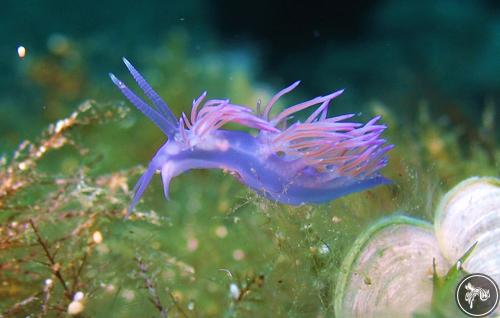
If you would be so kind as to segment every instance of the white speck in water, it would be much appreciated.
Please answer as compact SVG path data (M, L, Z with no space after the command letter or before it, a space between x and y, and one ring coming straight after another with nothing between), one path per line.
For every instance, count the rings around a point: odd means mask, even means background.
M80 291L79 291L77 292L76 292L73 298L73 301L79 301L83 299L84 297L84 293Z
M341 218L337 216L333 216L332 219L332 223L336 224L340 222L341 222Z
M199 241L196 238L192 237L190 238L188 238L187 245L187 247L188 251L193 252L197 250L199 245Z
M324 243L320 246L319 251L319 253L324 255L329 253L330 251L330 249L328 245Z
M129 289L126 289L122 291L121 295L126 301L131 302L135 297L135 292Z
M240 261L244 259L245 258L245 254L243 250L239 249L237 249L233 251L233 257L236 261Z
M93 241L97 244L98 244L102 243L103 239L102 233L99 231L95 231L92 236Z
M55 128L54 132L57 133L59 133L63 128L65 124L65 121L63 120L61 120L57 122Z
M225 238L227 236L228 232L227 228L224 226L218 226L215 231L216 236L220 238Z
M237 284L233 283L231 283L230 286L230 294L233 299L236 300L240 297L240 289Z
M23 59L25 57L26 53L26 48L23 46L19 46L17 49L17 51L19 58Z
M84 305L79 301L72 301L68 306L68 307L67 311L69 315L77 315L81 313L84 309Z

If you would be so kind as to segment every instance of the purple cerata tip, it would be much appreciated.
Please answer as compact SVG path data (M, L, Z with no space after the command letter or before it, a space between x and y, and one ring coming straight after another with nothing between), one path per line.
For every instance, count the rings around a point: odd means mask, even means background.
M272 117L271 111L278 100L299 85L299 80L280 91L271 98L261 113L255 113L252 108L235 104L227 99L216 99L206 100L206 91L193 101L190 115L183 114L178 120L167 105L125 57L124 62L135 80L151 103L147 103L133 92L121 81L110 73L110 78L128 100L161 129L168 138L166 142L157 152L135 186L135 195L128 211L132 211L147 187L156 171L160 171L164 187L165 195L168 199L169 185L173 177L192 169L223 169L232 173L241 182L258 193L272 200L291 205L326 202L345 195L390 182L378 172L388 163L386 153L394 147L380 137L387 126L378 123L380 115L364 124L345 121L355 115L349 114L328 118L328 109L332 100L342 94L341 90L287 107ZM259 131L256 135L242 131L222 129L226 123L235 123ZM304 122L291 122L291 118L299 112L313 107L317 107Z

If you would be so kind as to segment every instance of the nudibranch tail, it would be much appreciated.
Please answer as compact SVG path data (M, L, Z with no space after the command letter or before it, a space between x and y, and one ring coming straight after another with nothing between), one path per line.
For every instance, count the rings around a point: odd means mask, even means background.
M110 73L111 79L128 100L156 124L168 137L167 142L160 148L134 188L134 195L129 211L133 210L156 172L161 172L165 195L168 200L169 184L173 178L191 169L221 169L228 171L243 183L265 197L286 204L323 203L348 194L390 182L379 173L388 162L386 154L394 145L387 145L381 134L388 127L378 123L380 116L375 117L364 124L346 121L356 115L348 114L328 118L328 110L332 100L342 94L343 89L289 107L270 118L272 109L279 99L297 87L300 82L295 82L274 95L266 105L261 115L249 107L235 104L227 99L217 99L205 100L207 93L203 92L193 103L190 116L182 113L178 120L167 105L132 65L124 58L125 64L139 86L154 106L151 106L136 95L122 82ZM317 107L304 122L289 123L296 113L311 107ZM235 123L258 131L257 136L247 132L222 129L227 123Z

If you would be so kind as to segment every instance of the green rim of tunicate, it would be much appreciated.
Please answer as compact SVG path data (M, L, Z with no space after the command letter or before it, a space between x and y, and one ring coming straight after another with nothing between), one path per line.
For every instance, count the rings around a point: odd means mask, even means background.
M351 275L351 269L354 263L369 241L375 237L378 232L390 226L397 225L410 225L427 229L428 230L432 230L434 226L428 222L402 215L397 215L384 218L371 225L361 234L358 237L353 244L343 261L340 268L334 293L334 311L336 317L342 317L342 303L348 280Z
M436 210L434 218L434 224L436 233L438 232L440 224L439 221L441 218L445 208L446 204L461 191L465 188L473 184L483 182L488 183L494 186L500 187L500 178L492 177L479 177L471 177L467 179L462 181L445 194L445 195L440 201Z

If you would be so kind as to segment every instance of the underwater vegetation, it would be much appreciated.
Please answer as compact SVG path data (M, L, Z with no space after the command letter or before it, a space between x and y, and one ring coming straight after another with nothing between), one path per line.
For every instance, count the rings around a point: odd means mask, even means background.
M404 237L417 235L421 244L436 255L437 284L432 284L432 258L411 256L414 263L423 266L413 271L426 279L417 291L422 303L439 303L446 291L455 288L446 284L446 272L478 238L468 234L465 242L452 237L444 227L434 230L430 224L438 224L436 211L442 196L461 181L473 176L498 176L500 153L495 137L486 148L480 139L461 140L464 127L434 117L432 101L421 100L410 123L400 120L400 114L381 102L368 103L362 115L366 123L381 114L388 128L384 130L384 139L397 146L388 153L390 160L381 172L394 183L347 195L321 205L288 206L264 198L228 176L229 171L197 170L178 176L169 188L170 200L166 205L161 185L153 182L128 219L125 218L133 193L133 185L148 169L136 163L145 162L165 142L145 116L129 111L119 95L102 95L97 101L87 101L75 107L72 103L65 106L69 111L44 130L23 142L14 151L4 151L0 161L0 315L4 317L66 317L69 314L82 317L139 317L139 316L198 317L337 317L345 304L336 303L351 273L343 266L362 236L375 246L381 242L378 232L366 230L385 220L399 219L410 221L391 221L394 237L385 242L393 243L401 229L408 230ZM234 96L234 105L256 105L259 99L270 100L276 87L259 84L250 68L243 68L222 54L208 57L193 56L182 49L178 36L158 49L143 55L144 74L167 100L174 113L182 113L187 107L184 101L206 88L218 95ZM495 136L496 108L486 106L477 129L488 136ZM294 105L291 94L284 96L274 106L271 118L283 111L283 105ZM473 271L469 266L482 254L479 243L464 262L464 270ZM405 266L387 266L396 281L406 276ZM254 137L255 129L232 123L227 126ZM303 123L314 112L306 109L293 119ZM374 274L363 278L362 285L379 286ZM108 94L115 93L109 80L97 84ZM462 227L450 211L443 213L445 220ZM401 240L418 251L417 242ZM441 291L434 297L431 290L437 285ZM359 247L357 256L367 250Z
M270 119L272 108L280 98L298 86L299 82L295 82L272 97L261 113L254 114L251 108L234 104L228 100L214 99L204 101L207 91L193 101L190 119L183 113L178 121L167 105L151 87L142 76L127 60L123 59L126 66L145 94L156 107L151 107L134 93L121 81L111 74L111 79L132 104L145 114L169 139L158 151L135 187L136 191L130 210L134 208L155 173L161 172L165 196L169 198L169 185L173 177L192 169L218 168L228 171L244 184L270 199L292 205L325 202L347 194L389 182L378 173L387 163L386 152L393 147L380 137L386 126L378 124L379 115L365 124L344 122L355 115L351 114L334 117L327 117L329 103L344 91L339 91L288 107ZM255 137L248 133L221 129L225 124L234 123L260 130ZM320 105L303 123L298 121L287 127L287 123L297 112Z

